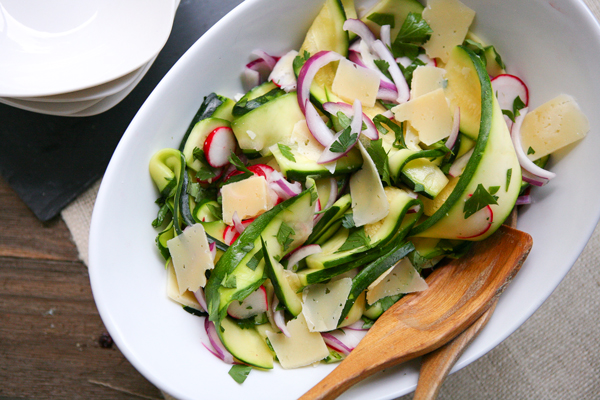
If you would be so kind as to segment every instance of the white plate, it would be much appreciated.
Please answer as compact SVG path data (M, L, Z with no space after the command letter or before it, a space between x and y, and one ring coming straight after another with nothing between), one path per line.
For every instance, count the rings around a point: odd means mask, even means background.
M241 90L240 73L252 50L259 48L273 54L281 54L300 45L304 34L322 4L322 0L247 0L208 31L177 63L153 92L132 122L116 150L105 174L93 214L90 238L90 278L95 299L103 321L122 352L143 375L160 388L180 399L296 399L336 366L324 365L293 370L253 371L243 385L236 384L227 373L230 367L215 358L200 344L205 337L201 318L190 316L165 297L165 265L154 245L155 232L150 224L158 209L152 201L158 196L148 173L148 162L153 153L164 147L178 147L182 136L205 95L213 91L230 96ZM463 367L492 349L522 324L552 292L573 264L588 240L600 216L600 180L593 178L593 172L598 170L597 155L600 150L600 113L596 112L600 91L596 68L600 63L600 27L582 1L509 0L494 2L483 0L463 0L478 12L475 30L497 46L511 71L519 75L529 84L532 106L536 106L562 92L574 95L591 121L592 130L583 142L554 157L550 168L559 175L548 186L533 191L534 204L523 208L518 226L533 235L534 247L525 265L501 299L491 321L462 357L458 366ZM374 376L346 392L340 399L392 399L413 390L417 379L416 362Z
M20 97L47 96L81 90L109 82L134 71L146 63L160 51L170 34L175 9L173 0L115 0L93 1L69 0L43 1L29 0L3 0L0 4L0 97Z
M0 103L37 113L60 116L68 116L76 112L84 110L100 102L103 98L73 102L63 102L59 103L53 102L41 102L26 100L11 98L0 98Z

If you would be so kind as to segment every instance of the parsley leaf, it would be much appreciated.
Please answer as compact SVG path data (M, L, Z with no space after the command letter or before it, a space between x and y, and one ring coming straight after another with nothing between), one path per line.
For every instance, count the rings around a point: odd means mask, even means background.
M342 226L347 229L353 228L355 227L355 223L353 219L353 213L347 213L343 215L342 220Z
M254 271L257 267L261 260L263 259L264 255L263 249L261 248L260 250L256 252L253 256L247 263L247 267Z
M351 250L365 246L368 246L370 242L370 238L366 234L362 227L351 230L346 240L342 245L335 253L343 252L344 251Z
M412 60L418 56L419 52L419 47L429 39L433 31L421 15L410 12L406 18L396 38L392 44L392 51L395 57L407 56Z
M222 286L225 288L237 288L236 277L235 275L230 275L226 274L223 279L221 283L221 287Z
M389 163L389 159L388 155L383 147L382 143L382 139L370 141L366 149L369 155L373 161L382 180L384 182L389 186L391 186L391 179Z
M293 153L292 152L290 147L284 144L278 143L278 147L282 155L289 160L293 162L296 162L296 160Z
M414 71L418 66L422 66L427 64L420 59L416 58L415 58L412 63L408 66L404 67L400 64L398 64L409 86L412 84L412 79Z
M298 73L306 61L310 58L310 53L307 51L305 49L302 55L301 54L297 55L293 61L293 70L297 73Z
M214 178L218 175L218 169L211 166L208 162L205 156L204 151L198 147L193 148L193 156L194 160L198 160L202 166L195 176L197 178L202 181L209 181Z
M251 177L254 175L244 164L239 158L239 157L232 152L229 158L230 163L235 166L238 171L242 172L242 174L235 175L230 177L226 182L222 183L222 185L237 182Z
M295 235L295 231L288 225L284 222L282 222L279 228L278 232L276 236L278 242L282 247L285 252L289 247L294 240L289 236Z
M466 219L478 211L491 204L498 204L497 202L498 196L494 196L485 189L482 184L479 184L476 189L474 193L466 200L464 206L463 211L465 215L464 218Z
M519 111L520 110L526 107L520 96L517 96L513 102L513 113L516 119L520 114Z
M465 44L469 46L469 47L479 58L484 66L488 65L487 64L487 59L485 54L486 50L481 43L474 41L470 39L466 39Z
M535 154L535 150L530 146L527 151L527 155Z
M378 13L376 12L371 14L366 18L369 20L381 26L386 25L390 25L391 29L395 27L395 21L394 16L393 14L383 13Z
M248 376L252 368L251 366L239 364L234 364L229 371L229 374L236 382L240 384L244 382Z
M388 79L393 80L393 79L389 71L390 65L387 61L383 60L373 60L378 69L385 75Z
M401 149L406 148L406 145L404 139L404 135L402 127L398 125L386 117L381 114L377 114L373 119L374 124L380 133L385 134L389 131L381 124L385 124L389 128L393 130L395 135L396 140L394 143L394 147Z
M488 189L489 193L492 195L496 194L500 188L500 186L490 186Z
M350 127L347 127L341 134L336 141L331 144L330 149L331 152L339 153L343 153L345 152L356 143L358 137L358 133L351 133Z

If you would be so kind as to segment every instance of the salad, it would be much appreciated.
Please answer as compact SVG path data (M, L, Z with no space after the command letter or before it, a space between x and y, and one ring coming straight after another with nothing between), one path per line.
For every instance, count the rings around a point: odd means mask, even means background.
M156 243L168 270L167 295L191 313L203 317L209 340L206 349L233 366L229 374L241 383L252 368L271 369L276 359L283 368L296 368L320 362L336 362L348 355L375 320L405 294L428 289L424 276L445 258L459 257L467 252L471 243L490 237L517 205L530 203L529 190L548 183L555 175L544 168L553 152L584 137L590 125L572 97L563 94L528 112L529 93L525 82L507 72L499 52L469 30L476 13L457 0L429 0L425 7L415 0L382 0L370 10L357 12L352 1L326 0L299 49L275 56L258 49L241 74L247 92L230 97L215 93L208 94L184 134L179 149L161 149L150 159L149 172L159 192Z

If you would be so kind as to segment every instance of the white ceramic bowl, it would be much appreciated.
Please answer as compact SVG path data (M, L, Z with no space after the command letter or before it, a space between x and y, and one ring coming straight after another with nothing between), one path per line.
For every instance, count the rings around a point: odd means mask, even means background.
M93 1L67 0L42 2L35 0L3 0L0 4L0 97L20 97L47 96L76 91L100 85L132 72L146 63L158 53L165 43L171 31L176 1L172 0L115 0Z
M157 87L132 122L116 150L105 175L94 210L90 238L90 276L94 295L103 321L122 352L143 375L160 388L180 399L292 399L298 397L333 369L333 364L287 371L277 367L269 372L253 371L243 385L236 384L227 374L229 367L208 353L200 344L204 336L202 319L188 315L165 297L165 269L154 244L155 233L150 224L158 211L153 201L157 194L148 173L148 161L154 152L165 147L177 147L182 135L205 95L213 91L231 96L240 91L240 73L252 50L258 48L273 54L281 54L300 45L304 34L322 4L323 0L247 0L207 32L180 60ZM548 186L533 191L534 204L523 208L518 227L533 235L534 247L525 265L502 297L490 323L461 358L457 368L463 367L492 349L522 324L552 292L573 264L588 240L600 215L600 180L594 178L600 146L600 113L596 112L600 91L596 68L600 63L600 29L589 10L579 0L508 0L492 2L485 0L462 0L477 12L475 31L499 49L511 71L528 82L533 108L560 93L573 94L589 118L592 130L582 143L571 147L553 158L551 169L559 175ZM417 363L410 363L374 376L345 393L341 399L391 399L411 391L417 382Z

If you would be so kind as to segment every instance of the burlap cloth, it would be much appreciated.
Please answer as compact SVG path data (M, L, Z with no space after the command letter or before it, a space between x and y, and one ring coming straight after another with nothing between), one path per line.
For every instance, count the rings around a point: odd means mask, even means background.
M557 289L532 317L507 339L486 355L458 372L448 377L439 395L439 399L600 399L600 267L600 228L597 227L591 239L576 263ZM99 186L99 182L79 197L62 212L62 216L70 230L82 261L88 263L88 239L92 210ZM600 17L600 0L585 0L596 17ZM408 400L413 395L406 395L401 400Z

